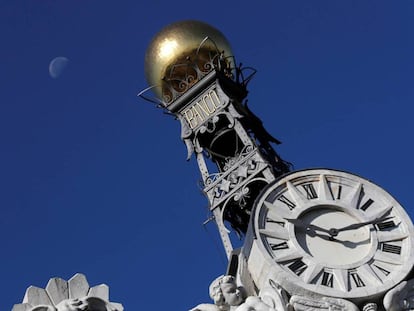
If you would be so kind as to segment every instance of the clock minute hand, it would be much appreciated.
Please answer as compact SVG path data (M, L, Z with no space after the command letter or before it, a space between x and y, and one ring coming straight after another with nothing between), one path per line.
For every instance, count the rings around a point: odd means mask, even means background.
M331 228L329 231L332 236L336 236L339 232L352 230L357 229L366 225L372 224L376 224L378 223L389 219L393 217L383 217L385 216L364 222L353 224L340 228Z

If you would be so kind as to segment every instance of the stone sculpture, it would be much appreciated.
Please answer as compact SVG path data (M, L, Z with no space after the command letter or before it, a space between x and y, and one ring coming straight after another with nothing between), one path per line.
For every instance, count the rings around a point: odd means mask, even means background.
M210 286L209 293L211 298L214 302L214 304L200 304L189 311L277 311L283 311L288 310L287 300L281 288L276 284L271 284L261 292L262 296L252 296L246 297L245 289L241 286L237 286L235 278L229 275L222 275L213 281Z
M92 287L90 287L85 276L78 273L72 277L68 282L60 278L54 278L50 279L45 289L33 286L31 286L27 289L22 303L14 305L12 311L124 311L123 306L118 303L109 302L109 289L107 285L103 284Z
M401 283L389 291L384 297L383 303L386 311L403 311L414 310L414 279L409 279L411 280L401 282Z
M210 297L214 302L214 304L200 304L189 311L325 311L359 311L359 308L352 302L341 298L323 297L309 297L294 295L289 299L286 291L273 281L271 281L259 292L258 296L246 296L246 292L243 286L238 286L234 277L227 275L222 275L214 280L211 284L209 290ZM407 299L414 302L414 298L401 298L402 293L406 297L406 292L412 292L414 283L407 285L403 282L401 287L397 286L393 293L390 292L386 297L387 303L391 306L386 309L387 311L408 310L412 309L401 309L400 305L402 301L408 301ZM375 303L365 304L364 311L373 310L378 310Z
M190 310L193 311L222 311L235 310L235 306L236 307L243 303L245 299L245 295L243 287L238 287L235 280L233 276L227 275L223 276L223 275L215 279L211 284L209 288L209 294L211 298L214 302L214 304L201 304Z

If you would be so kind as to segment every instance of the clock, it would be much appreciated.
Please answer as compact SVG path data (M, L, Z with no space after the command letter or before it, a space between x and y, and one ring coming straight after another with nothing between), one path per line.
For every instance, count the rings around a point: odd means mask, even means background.
M258 289L272 281L277 282L291 294L329 296L350 299L355 301L380 298L384 293L405 279L409 274L414 264L414 229L411 220L401 205L387 192L373 183L356 175L341 171L328 169L311 169L289 173L266 187L256 200L252 213L250 230L244 250L249 271Z

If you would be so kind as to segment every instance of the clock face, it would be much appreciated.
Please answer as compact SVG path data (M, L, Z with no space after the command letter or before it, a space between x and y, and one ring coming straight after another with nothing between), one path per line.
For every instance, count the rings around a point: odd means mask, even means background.
M291 173L267 187L257 200L253 218L253 228L257 244L272 271L272 278L294 292L308 291L324 295L347 298L370 297L380 295L403 280L411 270L414 264L413 226L410 219L400 204L385 191L371 182L358 176L340 171L324 169L314 169Z

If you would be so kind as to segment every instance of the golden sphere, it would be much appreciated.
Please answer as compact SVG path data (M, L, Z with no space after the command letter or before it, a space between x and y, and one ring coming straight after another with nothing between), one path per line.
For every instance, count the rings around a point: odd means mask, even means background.
M203 42L203 51L222 52L227 57L232 55L230 44L222 33L215 28L203 22L191 20L174 23L162 29L152 40L146 52L145 59L145 73L147 81L150 86L161 86L167 71L172 66L187 59L194 57L197 52L200 45L207 36L210 40ZM154 89L156 95L160 95L161 91Z

